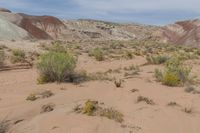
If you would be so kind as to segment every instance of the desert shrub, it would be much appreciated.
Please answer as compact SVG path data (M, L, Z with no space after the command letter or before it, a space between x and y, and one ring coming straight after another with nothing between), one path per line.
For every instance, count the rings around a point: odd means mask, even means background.
M176 86L180 84L179 76L177 74L170 71L166 71L164 75L163 74L163 79L162 80L163 84L170 86Z
M8 131L9 125L9 121L7 120L4 120L0 121L0 133L7 133Z
M34 101L38 99L39 98L35 95L37 94L31 94L25 99L29 101Z
M166 69L166 72L170 72L175 74L177 76L180 81L181 82L183 83L189 80L189 75L191 71L191 68L189 68L184 66L182 61L177 58L172 58L172 59L166 62L166 67L165 65Z
M120 49L125 46L121 43L119 43L113 42L110 46L111 49Z
M55 107L55 104L51 103L50 103L43 105L41 108L41 109L40 113L44 113L53 111Z
M98 61L103 61L104 59L104 53L102 49L100 48L96 48L94 49L89 52L89 56L91 56L96 57L94 58Z
M126 77L137 75L139 75L140 70L141 71L139 66L137 65L132 65L128 67L124 67L125 72L126 71L124 75Z
M121 87L122 85L122 80L115 80L115 82L114 83L117 88Z
M109 119L114 120L117 122L121 123L125 120L123 119L124 115L120 112L119 111L112 109L114 108L104 108L106 109L102 109L100 112L99 110L100 116L105 117Z
M169 60L168 60L165 65L164 71L162 72L159 70L155 70L155 77L156 77L158 81L160 81L164 84L170 86L177 86L182 85L186 82L190 80L189 77L189 75L191 71L191 69L187 67L184 67L183 63L177 58L173 58Z
M200 56L200 49L196 49L196 51L194 53L199 56Z
M196 89L196 88L192 86L188 86L185 88L185 92L190 93L195 91Z
M83 104L85 105L80 105L76 106L73 110L77 113L81 113L85 114L89 116L98 116L105 117L109 119L113 120L120 123L124 121L123 117L125 116L120 112L112 108L107 108L99 106L103 104L99 104L99 102L98 101L94 101L88 100Z
M91 80L89 74L84 70L80 71L78 71L77 73L77 71L71 74L69 78L69 82L76 84L80 84L79 83Z
M3 66L5 58L5 55L3 50L0 50L0 67Z
M27 95L29 96L25 99L29 101L34 101L38 99L41 99L48 98L54 95L55 94L48 90L46 91L45 91L38 93L32 93L29 95Z
M97 105L96 101L92 101L88 100L89 101L85 102L85 106L83 108L83 113L89 115L93 115L94 111L97 109L96 105L97 107L96 103Z
M163 55L153 55L155 56L151 55L149 56L147 56L146 59L149 64L162 64L166 62L168 59L169 61L169 56Z
M87 76L88 78L88 80L98 80L102 81L106 80L111 81L114 79L110 77L109 76L107 72L95 72L97 73L92 73Z
M23 50L17 49L13 49L15 50L12 50L11 62L14 63L24 62L25 60L25 52Z
M128 67L124 67L124 70L127 71L135 71L139 72L140 70L139 66L137 65L132 65Z
M76 60L71 54L67 53L51 52L49 52L41 55L39 60L37 64L37 67L39 71L40 75L40 77L38 81L41 83L44 82L52 82L56 81L59 82L63 82L69 80L70 77L73 73L74 69L76 65Z
M194 113L194 111L192 107L186 107L182 109L183 111L184 112L188 114L190 114Z
M67 52L67 47L64 46L66 46L64 42L57 40L50 43L51 44L47 43L41 43L41 45L40 45L43 50L54 52L65 52L63 53Z
M190 85L186 86L186 87L184 91L188 93L196 94L200 94L200 92L196 87Z
M138 56L142 56L143 54L141 50L135 50L134 53L134 55Z
M163 76L161 71L159 69L155 69L154 74L155 78L156 76L157 81L162 81Z
M200 57L198 55L193 52L187 52L183 50L180 50L176 52L175 51L174 56L175 56L181 60L186 60L193 59L197 59Z
M126 51L124 57L127 59L133 59L134 55L133 57L133 52L129 51Z
M52 46L47 50L54 52L61 52L66 53L67 52L66 48L62 45L62 42L58 41L54 41L53 43L52 41Z
M155 105L154 101L153 100L148 98L149 97L138 96L137 101L137 103L141 102L145 102L147 104L151 105Z

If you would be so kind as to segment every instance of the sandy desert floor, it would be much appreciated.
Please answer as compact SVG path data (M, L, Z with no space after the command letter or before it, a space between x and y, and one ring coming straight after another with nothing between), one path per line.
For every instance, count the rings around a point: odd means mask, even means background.
M146 61L145 57L138 56L129 60L123 60L105 61L99 62L83 54L79 56L77 67L78 70L85 70L90 73L103 72L113 69L128 67L132 65L136 65L140 66L140 73L130 78L123 78L124 71L123 69L118 73L110 74L113 76L123 79L122 87L117 88L113 81L90 81L79 84L65 83L51 83L39 85L37 83L38 72L36 68L5 71L0 72L0 118L10 120L12 123L8 132L11 133L200 133L200 94L185 93L184 87L169 87L155 81L154 74L154 69L164 67L161 65L144 65ZM104 117L94 116L89 116L82 114L78 114L73 111L74 107L80 103L87 101L88 99L98 101L121 112L124 116L124 121L121 123L109 119ZM33 101L27 101L26 99L30 94L42 92L48 90L50 90L54 95L50 97ZM50 112L42 113L41 112L42 105L53 104L54 106L54 110ZM144 102L136 102L139 96L146 97L152 100L155 104L148 104ZM196 76L200 74L198 63L193 64L193 72ZM169 106L169 103L177 103L174 105ZM184 110L192 110L188 112Z

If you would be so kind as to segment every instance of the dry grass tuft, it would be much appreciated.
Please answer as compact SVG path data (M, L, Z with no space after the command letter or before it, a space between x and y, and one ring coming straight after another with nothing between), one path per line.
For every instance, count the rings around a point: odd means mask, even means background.
M81 113L85 114L89 116L98 116L105 117L109 119L113 120L120 123L124 121L123 116L123 114L112 108L104 108L99 105L98 101L93 101L89 100L85 102L84 105L81 106L81 105L76 106L73 110L77 113Z
M141 102L145 102L147 104L151 105L155 105L154 101L153 100L146 97L140 96L137 98L137 103Z
M29 95L26 99L26 100L30 101L34 101L38 99L41 99L48 98L54 95L51 91L47 90L48 91L44 91L39 93L33 93Z

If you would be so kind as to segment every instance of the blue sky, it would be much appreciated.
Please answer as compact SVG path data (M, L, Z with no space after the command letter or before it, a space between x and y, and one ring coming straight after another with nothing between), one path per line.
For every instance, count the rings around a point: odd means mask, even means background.
M162 25L174 22L174 21L194 18L198 18L200 15L200 10L199 6L200 4L200 0L0 0L0 7L8 8L14 12L21 12L29 14L38 15L51 15L56 16L60 18L67 19L77 19L82 18L104 20L118 22L134 22L146 24Z

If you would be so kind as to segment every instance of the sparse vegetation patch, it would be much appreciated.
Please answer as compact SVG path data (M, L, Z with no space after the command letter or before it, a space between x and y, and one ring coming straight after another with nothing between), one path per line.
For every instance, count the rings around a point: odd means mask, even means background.
M146 59L149 65L150 64L162 64L166 62L168 60L169 60L170 57L165 55L150 55L146 57Z
M51 91L47 90L48 91L44 91L39 93L33 93L29 95L26 99L26 100L30 101L34 101L38 99L41 99L48 98L54 95Z
M185 85L183 84L190 81L190 76L191 68L187 67L183 65L182 61L181 61L177 58L173 58L169 60L168 60L165 65L164 71L163 72L157 69L155 71L155 77L156 77L158 81L160 81L164 84L170 86L176 86Z
M125 72L124 76L127 78L128 77L129 78L136 75L139 75L139 71L140 73L141 71L138 65L132 65L128 67L124 67Z
M0 49L0 66L1 68L4 64L5 56L4 51Z
M50 103L43 105L41 108L41 112L39 113L44 113L53 111L55 107L55 104L51 103Z
M105 58L104 54L103 49L97 47L97 48L94 49L89 52L89 56L91 56L96 57L94 58L98 61L103 61Z
M74 110L77 113L81 113L85 114L89 116L98 116L105 117L112 120L116 120L115 121L120 123L124 121L123 116L123 114L112 108L107 108L101 107L99 103L97 102L99 101L93 101L89 100L85 102L84 105L81 106L81 105L75 107Z
M151 105L155 105L155 104L153 100L146 97L141 96L140 95L137 99L138 104L140 102L145 102L147 104Z
M134 56L132 51L125 51L125 53L124 57L127 59L133 59Z
M199 89L198 91L196 87L189 85L190 86L186 86L185 91L185 92L195 94L200 94L200 93Z
M16 49L12 50L11 62L14 63L26 62L25 61L25 57L26 59L25 55L26 57L25 51L19 49Z

